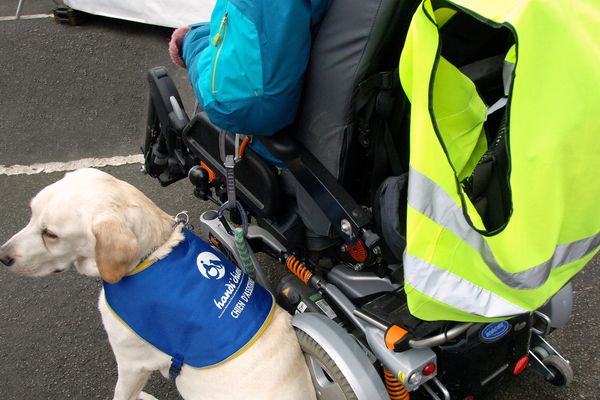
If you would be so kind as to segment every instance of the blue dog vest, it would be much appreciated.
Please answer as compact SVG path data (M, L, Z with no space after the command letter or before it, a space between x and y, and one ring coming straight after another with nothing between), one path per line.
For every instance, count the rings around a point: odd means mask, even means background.
M182 363L198 368L214 366L238 355L253 343L267 327L274 312L274 299L270 292L258 285L231 262L194 234L184 229L185 239L173 249L166 258L148 263L143 263L115 284L103 283L108 306L118 318L138 336L158 349L173 357L173 366L179 369Z

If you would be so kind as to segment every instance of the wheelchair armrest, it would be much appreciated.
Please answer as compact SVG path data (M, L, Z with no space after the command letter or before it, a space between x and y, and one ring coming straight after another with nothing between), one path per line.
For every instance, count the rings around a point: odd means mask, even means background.
M153 106L156 112L162 126L161 131L164 134L170 128L180 132L188 124L189 120L184 108L183 103L175 85L164 66L159 66L149 70L147 76L149 83L151 105Z
M298 156L298 147L297 143L288 132L284 129L271 136L255 136L267 149L272 155L285 162L287 160L292 160Z

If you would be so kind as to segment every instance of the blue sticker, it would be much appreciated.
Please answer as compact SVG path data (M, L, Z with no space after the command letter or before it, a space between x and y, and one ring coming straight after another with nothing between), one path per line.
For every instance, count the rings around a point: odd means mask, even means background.
M481 332L481 336L482 340L488 342L492 342L497 340L506 335L509 331L511 326L507 321L501 321L486 325Z

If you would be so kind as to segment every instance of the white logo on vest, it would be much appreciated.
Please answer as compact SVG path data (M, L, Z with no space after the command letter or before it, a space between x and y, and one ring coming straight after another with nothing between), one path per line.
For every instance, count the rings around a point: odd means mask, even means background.
M223 278L225 274L225 267L222 263L220 259L214 254L210 252L203 252L198 255L197 260L197 267L199 271L205 278L218 280Z

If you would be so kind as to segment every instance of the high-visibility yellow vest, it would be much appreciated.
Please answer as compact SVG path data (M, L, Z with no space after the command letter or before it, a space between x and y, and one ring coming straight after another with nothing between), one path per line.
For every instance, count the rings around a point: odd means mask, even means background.
M581 269L600 248L600 6L597 1L525 0L425 0L414 15L400 61L401 83L411 103L410 156L407 220L407 246L404 257L405 286L410 313L424 320L488 321L532 311L540 307ZM456 38L445 37L445 28L459 15L485 28L508 33L503 49L505 97L499 95L505 119L501 124L508 165L505 174L506 217L500 225L487 226L466 191L466 183L492 145L486 125L495 102L480 96L480 90L446 52L462 58ZM488 207L501 206L497 198Z

